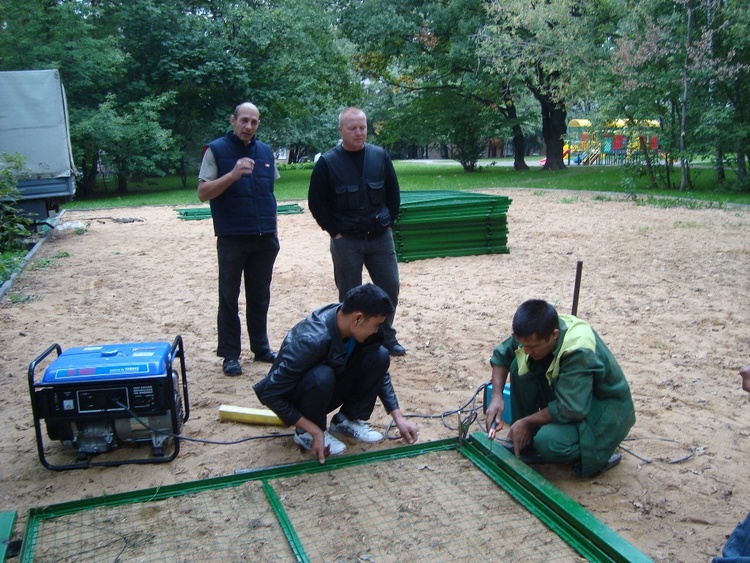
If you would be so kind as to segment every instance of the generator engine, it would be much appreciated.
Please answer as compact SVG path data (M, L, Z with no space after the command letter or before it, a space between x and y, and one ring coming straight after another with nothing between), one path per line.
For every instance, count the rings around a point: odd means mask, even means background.
M189 415L189 406L183 343L178 335L173 343L155 342L97 345L68 349L64 353L58 344L53 344L30 364L28 376L39 458L47 469L59 470L138 463L161 463L173 460L179 452L179 435ZM92 456L112 451L123 445L150 441L151 457L136 458L120 456L116 459L94 461ZM41 426L42 419L45 423L48 438L61 442L64 447L75 449L76 463L54 463L49 461ZM54 351L58 355L47 368L41 380L35 381L35 370Z

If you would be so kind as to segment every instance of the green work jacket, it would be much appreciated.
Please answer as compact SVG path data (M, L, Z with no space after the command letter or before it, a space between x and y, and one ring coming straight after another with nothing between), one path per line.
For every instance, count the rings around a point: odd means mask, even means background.
M512 398L514 391L514 381L518 381L517 389L534 390L541 396L536 399L537 408L547 407L556 424L573 424L577 426L583 476L590 475L601 469L635 423L635 412L629 386L621 368L611 352L595 331L585 322L571 315L559 315L559 336L551 357L537 362L527 356L519 342L510 337L496 347L490 361L492 365L509 367ZM516 412L517 403L512 400L514 421L534 413L532 412ZM536 378L536 384L531 386L523 384L530 378ZM521 401L520 405L533 403L533 401Z

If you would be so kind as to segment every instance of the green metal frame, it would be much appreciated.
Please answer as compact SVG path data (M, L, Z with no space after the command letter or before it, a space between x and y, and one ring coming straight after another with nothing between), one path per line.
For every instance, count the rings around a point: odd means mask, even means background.
M197 207L195 208L190 208L178 209L174 210L178 213L179 218L185 220L203 220L211 218L211 209L207 207ZM277 214L281 215L296 214L300 214L304 212L303 208L298 203L290 203L286 204L277 204Z
M503 447L491 448L485 433L475 432L465 439L455 438L376 451L329 458L324 465L314 460L300 463L256 469L241 470L232 475L90 499L29 509L19 562L32 562L40 523L44 520L95 508L153 501L238 485L250 481L261 481L265 494L277 518L297 561L308 562L309 558L280 501L268 481L298 475L315 473L375 462L390 461L439 451L456 450L465 457L528 510L589 561L636 563L652 561L631 544L600 522L590 513Z
M4 562L8 553L8 548L10 544L17 515L15 511L5 511L0 513L0 562Z
M507 241L508 233L507 213L512 200L505 196L446 190L402 192L399 216L392 227L398 261L403 262L437 257L462 256L493 253L508 253Z

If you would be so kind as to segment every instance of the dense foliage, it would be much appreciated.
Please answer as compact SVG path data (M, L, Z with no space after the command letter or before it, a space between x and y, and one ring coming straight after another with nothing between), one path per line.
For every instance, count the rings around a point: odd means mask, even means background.
M20 195L17 189L16 175L23 169L23 159L18 155L7 155L0 153L0 252L15 251L24 248L24 241L28 236L32 221L24 217L14 205Z
M66 88L76 163L81 175L78 184L79 197L91 194L101 171L116 176L119 193L125 191L132 176L178 173L186 184L195 175L204 144L228 129L230 113L239 102L249 99L259 106L263 123L259 135L276 147L286 147L298 154L313 153L336 142L336 112L347 103L359 103L361 89L334 37L332 12L319 0L279 0L272 2L235 2L224 0L185 2L160 2L153 0L58 1L38 0L5 0L0 7L0 70L59 68Z
M67 91L80 197L91 195L103 173L121 194L134 179L175 173L191 189L204 144L227 128L229 113L238 102L249 99L261 108L261 138L286 151L293 163L308 160L337 141L336 115L345 105L365 106L378 142L400 157L422 157L436 147L471 172L495 139L511 139L516 170L526 170L525 155L537 136L544 141L547 169L564 169L563 149L567 119L583 116L602 126L614 119L659 121L661 152L647 163L652 186L691 190L691 164L697 159L711 159L717 186L750 190L748 167L750 131L750 13L742 0L609 0L605 2L502 0L336 0L179 0L4 0L0 6L0 70L59 68Z
M8 279L21 260L25 250L25 241L28 237L32 221L21 215L17 208L13 205L19 197L17 186L16 176L23 168L23 158L18 155L6 155L0 152L0 284Z

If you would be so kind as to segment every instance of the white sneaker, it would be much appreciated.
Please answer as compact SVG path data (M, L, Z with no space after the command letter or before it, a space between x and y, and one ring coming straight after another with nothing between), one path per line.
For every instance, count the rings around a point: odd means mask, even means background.
M324 431L324 443L327 448L329 448L329 455L341 455L346 449L346 445L334 437L328 432L328 431ZM306 450L311 451L313 439L311 434L307 432L300 434L295 432L294 437L294 442Z
M339 423L331 423L330 428L331 433L353 438L360 441L370 443L376 443L382 441L384 437L382 433L372 429L369 422L360 420L351 420L347 419L340 414L336 415L343 420Z

